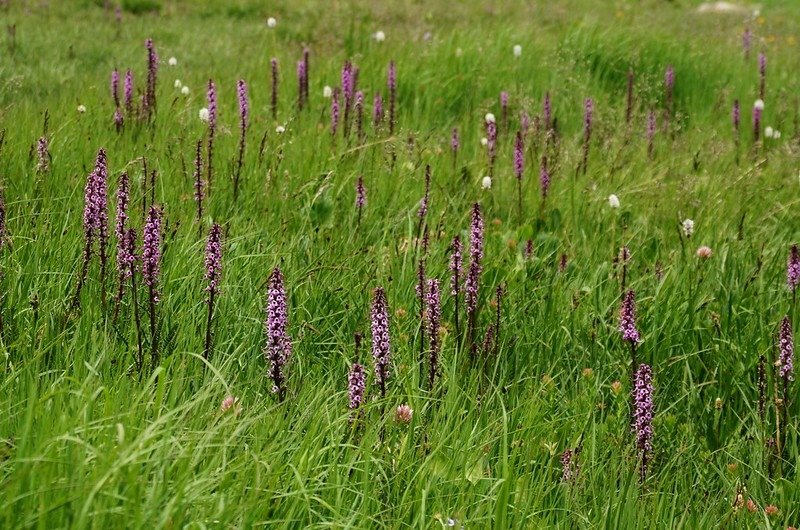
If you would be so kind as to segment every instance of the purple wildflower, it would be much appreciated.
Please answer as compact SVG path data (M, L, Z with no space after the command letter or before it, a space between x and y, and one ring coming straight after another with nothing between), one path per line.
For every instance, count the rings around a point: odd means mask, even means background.
M273 57L271 60L271 75L272 79L271 92L271 98L270 102L272 115L273 119L277 119L278 91L278 59Z
M380 124L383 118L383 102L381 93L377 92L374 96L373 101L373 124L376 128Z
M331 134L335 137L339 121L340 106L339 101L339 89L335 88L332 95L331 102Z
M363 141L363 118L364 96L363 92L359 90L356 92L355 97L356 123L357 137L359 141Z
M302 90L304 103L308 103L309 93L309 85L310 63L309 59L310 57L310 51L308 47L304 47L303 52L303 67Z
M364 403L366 384L366 373L364 367L358 363L353 363L348 376L348 387L349 407L351 411L355 411Z
M636 447L640 462L640 478L644 480L647 470L648 458L652 450L654 407L653 396L652 371L649 365L641 363L636 371L632 393L633 405L632 423L631 428L636 440Z
M363 176L359 176L356 185L356 193L355 206L357 210L358 214L358 224L360 225L361 218L363 209L366 204L366 189L363 182Z
M152 39L148 38L145 43L148 55L148 74L146 88L143 101L143 111L146 117L150 118L155 111L156 105L156 86L158 63L158 59Z
M248 127L249 115L248 91L246 82L243 80L238 80L237 85L237 92L240 116L240 128L243 135Z
M151 206L149 210L143 233L142 270L142 274L144 282L153 292L153 302L159 302L159 294L158 290L161 268L161 249L160 247L162 235L162 220L160 210L155 206Z
M592 127L593 115L593 100L590 98L586 98L584 102L584 131L583 154L583 163L582 161L583 173L585 174L587 170Z
M48 145L48 140L46 136L42 136L37 141L37 168L36 166L37 173L42 174L48 172L50 165L50 155Z
M116 107L120 107L119 90L119 86L120 78L118 70L114 69L111 75L111 83L110 81L112 99Z
M126 112L129 116L132 112L133 88L133 74L129 68L126 72L124 80L124 104Z
M425 295L426 303L427 328L430 346L429 361L429 388L433 389L434 382L438 368L440 344L439 337L439 330L441 318L441 309L440 284L438 279L429 279L427 283L427 287Z
M279 268L275 267L269 278L269 285L267 297L266 318L265 327L267 338L267 343L264 349L264 354L269 364L269 375L273 383L272 392L278 395L279 401L283 401L285 394L285 379L284 368L291 355L292 346L291 339L287 333L288 321L287 299L285 293L283 276Z
M489 162L489 170L490 176L492 175L496 154L497 128L495 121L486 121L485 124L486 129L487 147Z
M456 235L453 240L451 246L451 254L449 267L452 274L451 279L451 294L456 297L458 297L460 290L462 269L463 269L462 245L460 236Z
M625 294L621 308L618 328L622 336L623 341L629 342L633 347L641 342L640 334L636 327L635 304L635 292L630 288Z
M765 53L761 52L758 57L760 86L759 84L759 99L764 100L765 98L765 87L766 77L767 59Z
M371 315L372 347L372 352L375 368L376 381L380 388L382 398L386 396L386 382L389 374L390 350L389 318L388 313L389 309L385 291L382 287L377 287L374 293Z
M121 242L125 233L126 223L129 218L127 213L130 201L130 196L129 179L127 173L122 173L120 177L116 196L117 200L117 204L115 224L115 235L118 241Z
M547 159L543 156L541 161L540 168L540 179L539 177L542 199L544 200L548 197L551 181L551 177L547 167Z
M396 100L397 78L396 67L394 61L390 61L388 68L387 81L387 85L389 93L389 134L392 135L394 134L396 106Z
M505 132L508 120L508 112L509 94L505 91L500 92L500 99L502 115L502 121Z
M755 142L759 142L763 108L763 104L762 100L758 100L753 106L752 115L752 120L754 140Z
M580 471L580 468L577 459L579 452L579 448L572 450L568 448L563 451L560 460L562 467L562 481L566 483L573 483L575 482Z
M209 129L212 133L216 130L217 122L217 95L216 86L213 80L209 78L207 92L208 118Z
M470 262L465 283L465 299L467 308L468 322L468 332L473 355L475 354L475 338L478 303L479 288L480 286L481 262L483 256L484 238L484 224L479 203L475 203L472 208L470 238Z
M298 106L298 110L302 110L304 105L305 85L305 77L306 73L305 69L306 65L304 61L298 61L296 67L296 72L298 84L298 98L297 102Z
M735 99L733 103L732 114L732 120L734 131L738 138L740 124L740 104L738 99Z
M794 294L796 290L799 283L800 285L800 253L797 244L793 244L787 261L787 284Z
M221 228L219 224L214 223L210 229L206 245L204 264L205 268L204 280L208 280L208 285L205 290L213 295L217 295L220 291L219 287L222 269L222 253Z
M514 171L517 179L522 179L524 168L524 149L522 133L519 130L516 135L514 147Z
M520 111L520 126L523 136L527 135L530 129L531 125L531 119L528 113L524 111Z
M196 146L194 180L194 198L197 204L197 219L199 224L202 220L202 216L203 210L202 205L204 197L204 188L205 184L202 175L202 140L198 140Z
M752 35L751 31L749 27L745 27L742 36L742 46L744 54L745 59L749 58L752 40Z
M780 325L779 338L779 348L780 352L778 364L780 376L786 381L793 381L793 344L792 325L788 316L785 316Z
M115 127L117 132L121 132L124 124L124 118L121 110L118 106L115 110L113 119Z

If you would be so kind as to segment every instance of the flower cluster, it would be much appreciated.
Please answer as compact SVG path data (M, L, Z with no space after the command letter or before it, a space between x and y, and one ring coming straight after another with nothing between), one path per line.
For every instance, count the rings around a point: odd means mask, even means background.
M222 267L222 253L221 228L219 224L214 223L210 229L206 245L204 264L205 268L204 280L207 280L209 283L205 290L213 295L220 294L219 285L221 277Z
M787 261L787 284L794 294L800 282L800 253L797 244L793 244Z
M376 381L381 390L381 396L385 398L386 390L386 381L389 374L390 352L390 342L388 308L388 304L385 291L382 287L377 287L374 294L371 315L372 348L372 352L375 368Z
M363 366L358 363L353 363L348 376L348 387L349 407L352 411L357 409L364 403L366 384L366 372Z
M267 296L266 317L265 327L267 338L267 343L264 349L264 353L269 365L269 374L273 383L272 392L278 395L281 402L285 395L285 379L284 368L291 355L292 346L291 339L287 332L288 324L288 314L286 293L285 293L283 276L279 268L275 267L270 276Z
M161 248L160 249L161 241L162 220L160 210L155 206L151 206L149 210L143 233L142 268L142 273L145 284L150 288L154 295L153 302L159 302L158 285L160 276Z
M643 461L643 469L646 468L646 459L652 450L653 429L652 424L654 413L652 371L649 365L641 363L636 371L632 390L633 398L632 431L636 439L636 448Z
M626 292L623 301L620 312L619 325L618 329L622 335L622 339L634 346L641 342L640 334L636 327L635 306L635 292L631 289Z
M791 321L787 315L781 322L779 334L779 373L782 378L787 381L793 380L793 338Z

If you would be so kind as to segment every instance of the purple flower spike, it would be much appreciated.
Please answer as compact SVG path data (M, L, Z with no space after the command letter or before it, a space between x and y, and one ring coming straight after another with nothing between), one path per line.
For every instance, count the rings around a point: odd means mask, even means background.
M306 63L303 61L298 61L296 68L296 72L298 84L298 110L302 110L304 105L306 74Z
M119 86L120 78L119 73L115 68L111 75L111 91L112 99L116 107L120 107L119 90Z
M463 261L462 252L463 250L460 236L456 235L453 240L451 246L451 250L450 263L449 267L452 275L451 278L451 294L456 297L460 294L461 277L463 266Z
M394 135L396 105L397 76L395 62L391 61L388 66L387 81L387 85L389 93L389 134Z
M626 292L623 301L620 312L619 326L618 328L622 336L623 341L629 342L633 347L641 342L640 334L636 327L635 304L635 292L631 289Z
M545 157L543 157L541 162L540 169L540 183L541 193L543 200L548 197L551 181L551 177L547 167L547 161Z
M764 101L765 98L765 83L766 79L767 59L765 53L761 52L758 57L760 85L759 90L759 98Z
M149 210L146 222L144 227L142 259L142 273L145 284L150 287L154 295L152 299L156 304L159 300L158 287L161 269L161 238L162 222L160 209L152 205Z
M120 177L116 196L117 200L117 205L115 225L115 236L120 243L125 235L126 223L129 218L127 213L129 205L130 199L129 178L127 173L123 173Z
M552 115L551 100L549 91L545 93L543 105L543 117L546 129L549 131L552 127Z
M785 316L781 323L779 334L779 347L780 351L779 362L779 375L786 381L793 381L793 342L792 325L788 316Z
M649 456L652 450L654 407L653 396L652 371L649 365L641 363L636 371L632 390L633 397L632 431L636 439L636 447L640 462L640 479L645 480Z
M381 93L375 93L373 101L373 124L376 128L382 122L383 116L383 102Z
M209 79L208 84L207 92L208 118L209 129L213 132L216 130L217 120L217 95L216 86L213 80Z
M469 251L470 257L470 262L465 283L465 300L467 308L468 323L468 331L472 354L475 355L477 346L475 339L479 289L480 287L480 277L482 269L481 262L483 256L484 238L484 224L479 203L475 203L472 208Z
M427 213L429 205L429 200L431 177L431 170L430 165L426 165L425 182L425 190L423 198L420 203L417 215L420 219L424 219Z
M271 111L273 119L277 119L278 93L278 59L273 57L271 60L271 75L272 79L271 90L271 98L270 103Z
M335 137L337 131L339 120L340 113L339 94L339 89L335 88L331 100L331 134Z
M206 245L204 262L205 268L204 280L209 281L205 291L217 296L220 292L219 285L220 284L222 269L222 253L221 228L219 224L214 223L210 229Z
M124 104L127 114L130 115L132 111L133 93L133 75L130 69L126 71L124 82Z
M763 100L757 100L753 107L752 114L752 120L754 141L758 142L760 138L761 123L763 110Z
M264 349L264 354L269 366L269 375L273 383L272 392L278 395L279 402L285 398L285 379L284 368L291 355L292 343L287 331L288 321L287 299L285 294L283 275L277 266L272 272L269 278L269 285L267 297L266 318L265 327L267 338L267 343Z
M154 44L152 39L148 38L145 43L148 55L148 70L147 83L143 103L143 112L149 119L155 111L156 105L156 88L158 64L158 56L155 50Z
M382 398L386 397L386 383L389 375L390 353L390 344L388 304L385 292L382 287L377 287L374 293L371 315L372 347L372 352L375 368L376 381L380 388Z
M740 108L740 104L738 99L733 101L732 116L732 120L734 131L738 136L740 125L740 119L741 113Z
M751 31L749 27L745 27L742 36L742 46L745 58L746 60L749 56L752 40L752 35Z
M430 349L429 358L429 388L433 389L435 378L438 371L440 343L439 338L439 330L441 318L441 309L440 286L438 279L429 279L427 282L427 288L425 294L425 300L427 323L427 334L429 338Z
M39 174L45 173L49 170L50 164L50 155L48 145L48 140L46 136L42 136L37 141L37 164L36 169Z
M523 175L524 167L524 149L522 133L519 130L516 135L514 147L514 169L516 177L521 180Z
M790 290L794 293L800 283L800 253L797 244L793 244L787 261L787 284Z
M366 385L366 373L364 367L358 363L353 363L348 376L348 387L349 407L351 411L354 411L361 407L364 402Z
M245 133L248 126L249 116L249 112L248 91L246 82L240 79L237 83L237 92L240 116L240 127L243 135Z

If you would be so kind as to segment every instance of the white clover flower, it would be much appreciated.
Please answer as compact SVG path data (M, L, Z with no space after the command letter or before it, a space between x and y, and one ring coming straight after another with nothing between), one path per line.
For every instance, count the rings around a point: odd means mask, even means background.
M756 108L760 110L763 110L764 108L764 101L761 99L757 99L754 103L754 108Z
M377 42L384 42L386 37L385 33L383 31L379 30L373 35L374 40Z
M199 110L199 119L204 122L208 122L209 120L209 112L208 108L204 107Z
M781 133L779 130L775 130L774 133L773 138L776 139L780 139L781 135Z
M766 138L773 138L774 134L774 130L771 126L767 126L764 130L764 134Z
M323 87L323 97L327 99L331 98L333 92L331 87L327 85Z
M481 145L483 146L487 146L488 144L488 140L486 137L482 137L480 140Z
M496 120L495 115L492 113L487 113L485 116L485 122L488 123L494 123Z
M608 200L609 205L612 209L616 209L620 207L620 203L619 199L616 194L613 194L609 195Z
M285 131L286 130L284 126L280 125L276 127L275 131L279 134L283 134Z
M687 238L692 236L694 231L695 222L691 219L687 218L682 223L682 229L684 234Z
M277 20L273 17L269 17L267 20L267 26L270 28L275 28L277 24Z
M86 108L84 105L80 104L79 106L78 104L77 110L80 114L85 113L87 109Z
M182 87L182 82L178 79L177 78L174 82L174 88L179 89Z
M521 57L522 53L522 49L521 45L517 44L513 46L513 55L516 57Z
M190 90L188 86L183 86L181 89L181 93L184 95L188 95L190 92Z
M169 66L176 66L177 64L177 59L174 57L170 57L168 61Z
M481 182L481 187L486 190L491 189L492 184L492 180L490 176L484 176Z

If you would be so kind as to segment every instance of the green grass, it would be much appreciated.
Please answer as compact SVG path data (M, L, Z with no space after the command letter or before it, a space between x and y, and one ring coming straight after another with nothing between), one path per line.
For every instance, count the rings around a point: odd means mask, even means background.
M695 14L696 3L683 0L605 3L577 0L558 2L285 2L270 8L254 2L124 1L121 26L100 1L12 2L0 12L7 27L0 64L0 168L9 236L0 255L3 371L0 375L0 528L441 528L451 517L466 528L780 528L800 524L798 401L792 397L784 460L768 470L766 440L775 436L775 406L770 402L765 425L758 420L756 373L759 355L774 358L778 324L785 314L800 319L785 283L786 256L798 233L798 118L800 5L763 1L749 62L741 54L742 17ZM78 314L66 315L81 264L83 187L100 146L108 150L111 197L121 171L133 178L132 223L142 232L142 156L158 173L156 198L166 220L161 305L162 362L139 379L132 371L137 339L129 298L116 325L100 305L99 267L93 263ZM428 274L449 286L448 247L455 233L467 239L471 204L480 201L487 221L479 339L494 316L494 288L505 285L499 350L473 363L454 339L452 298L444 295L442 373L433 393L420 380L415 238L426 164L432 169ZM654 452L647 479L640 484L628 426L629 356L617 330L621 288L614 257L623 244L632 250L627 283L636 290L642 361L653 364L656 406ZM368 124L365 146L331 137L323 85L338 86L341 64L352 57L370 111L374 91L386 92L387 62L398 64L398 129L394 138ZM347 380L356 331L367 336L359 357L370 375L369 392L374 397L369 331L371 290L385 286L390 304L393 359L387 399L368 399L358 428L349 423ZM541 217L537 161L527 157L520 219L512 163L512 140L520 109L536 115L548 90L562 136L550 196ZM266 279L275 265L285 273L294 353L287 369L289 396L282 404L271 394L262 349ZM133 69L138 91L145 80L145 38L153 37L160 57L157 114L152 124L129 121L120 135L113 128L109 79L112 68ZM214 186L202 224L196 221L192 184L194 147L208 129L198 118L209 77L219 85L221 131L216 142ZM202 361L206 314L203 274L205 236L212 221L224 226L224 277L216 314L213 358ZM501 130L493 189L480 189L488 160L480 142L485 112L501 115L498 98L503 89L510 93L512 130ZM753 145L749 114L758 89L756 54L763 48L769 59L764 123L781 130L783 138ZM239 201L234 203L231 182L239 141L235 82L242 77L250 85L251 117ZM294 69L305 43L311 48L310 109L297 113ZM581 157L583 99L595 100L595 123L587 175L575 173ZM676 72L674 133L662 131L664 69L671 63ZM51 171L37 178L35 144L48 113ZM561 481L560 454L581 443L579 479L572 485ZM269 114L269 60L275 55L281 64L279 120ZM636 71L634 129L624 126L627 69ZM644 118L652 108L660 120L653 160L647 158ZM360 226L353 204L357 175L364 175L369 198ZM734 97L742 102L741 146L734 145L730 114ZM396 423L392 410L404 402L415 410L410 425ZM462 146L455 169L449 147L451 128L459 127ZM732 509L738 491L746 491L760 512ZM228 394L238 396L242 414L222 413L219 405ZM697 223L692 239L680 238L679 222L689 217ZM714 249L707 262L694 256L700 244ZM527 239L534 241L534 259L521 257ZM187 97L172 87L175 78L192 89ZM612 192L622 201L619 211L607 206ZM387 33L383 44L369 38L379 28ZM772 503L781 511L768 518L763 509ZM560 255L568 255L568 268L558 272Z

